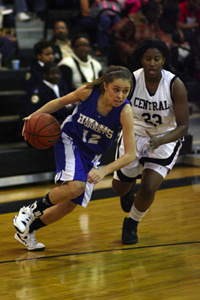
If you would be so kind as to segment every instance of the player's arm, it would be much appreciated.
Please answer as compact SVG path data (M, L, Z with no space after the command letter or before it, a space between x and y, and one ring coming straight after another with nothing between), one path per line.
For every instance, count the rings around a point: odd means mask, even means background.
M134 132L133 119L133 115L131 107L128 103L127 105L125 105L121 113L120 121L122 125L123 133L123 137L125 150L125 154L124 155L113 162L103 167L98 170L91 170L88 175L88 180L91 184L91 182L97 183L107 175L127 165L133 161L135 159L136 155L135 137Z
M51 114L64 107L67 105L75 103L80 101L84 101L87 97L88 98L92 91L92 89L85 88L87 87L83 85L74 91L64 96L50 101L27 117L25 120L29 119L34 115L40 113L46 113Z
M187 92L183 83L178 77L174 82L173 87L174 108L175 117L177 125L177 127L172 131L168 134L163 137L163 142L164 144L170 142L175 141L181 138L186 135L188 131L189 121L189 110L187 98Z
M177 125L177 127L176 128L165 135L161 137L157 138L157 137L152 135L147 131L146 131L150 137L150 148L153 150L159 147L160 145L172 142L177 140L181 138L186 135L188 131L189 121L189 110L187 98L187 92L185 87L182 81L178 78L174 81L173 87L174 109L175 117Z

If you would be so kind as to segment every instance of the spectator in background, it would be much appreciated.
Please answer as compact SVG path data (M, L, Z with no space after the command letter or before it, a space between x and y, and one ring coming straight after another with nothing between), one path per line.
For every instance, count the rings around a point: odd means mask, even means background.
M2 18L1 22L1 24L2 22L1 27L16 27L15 22L14 14L12 13L14 13L12 8L9 9L5 6L3 1L1 0L0 1L1 17Z
M190 0L186 1L179 3L180 11L180 17L177 26L184 32L185 38L189 43L192 43L194 38L194 34L195 30L199 27L200 17L200 0Z
M185 41L184 36L182 30L179 29L177 25L178 20L179 22L180 12L180 8L178 4L174 3L169 3L164 6L163 12L158 22L160 27L164 33L171 34L174 41L178 43L181 43Z
M0 57L1 63L4 67L5 66L9 65L10 61L15 54L17 53L18 47L18 43L17 41L15 27L16 29L15 23L15 19L13 15L11 10L6 9L6 8L1 0L0 1Z
M37 17L41 19L42 20L44 20L45 16L46 8L46 2L48 1L44 0L26 0L26 2L28 6L29 11L34 13L36 16ZM17 1L19 0L15 0Z
M188 64L187 75L188 75L192 77L196 80L200 80L200 29L199 25L200 19L200 0L190 0L179 3L180 11L180 17L178 23L178 28L179 28L183 31L185 39L189 44L191 49L191 53L190 60Z
M26 90L33 89L31 88L38 84L37 83L43 81L42 68L46 62L54 62L54 58L53 49L50 41L43 39L42 39L34 45L34 47L35 59L32 61L31 65L26 73L25 78L26 81L25 86Z
M142 1L138 0L125 0L124 3L124 12L128 14L133 14L137 12L140 8L142 4ZM145 1L145 4L147 1L149 0Z
M43 77L39 79L33 88L29 90L26 96L23 101L22 110L22 118L32 113L38 109L51 100L61 97L69 93L67 85L65 81L61 80L61 74L59 68L56 63L50 61L45 63L41 71ZM64 107L53 114L53 116L59 121L60 125L63 121L72 110L72 105L67 106L69 107Z
M25 22L23 21L28 21L32 18L26 13L28 12L28 8L26 0L14 0L14 6L16 17L16 21L17 21L21 22L19 21Z
M15 18L14 14L13 9L6 8L3 1L0 0L0 28L3 34L4 34L8 37L16 37L16 25Z
M55 62L57 63L61 61L64 58L71 56L72 52L71 45L71 43L68 37L69 32L67 26L67 24L63 21L57 21L54 23L53 34L53 35L50 41L51 43L52 49L53 47Z
M177 44L178 56L178 60L176 59L173 60L173 56L172 59L172 63L176 69L181 71L182 72L184 71L186 59L189 56L190 52L190 47L188 43L185 39L185 37L183 31L177 26L180 15L180 8L178 4L174 3L168 3L170 4L166 4L163 8L163 12L158 22L163 32L171 35L173 42ZM184 81L184 75L181 79Z
M61 70L63 75L63 77L66 81L68 85L70 92L74 90L82 85L86 82L90 82L102 75L102 67L100 63L96 60L90 56L91 48L89 37L85 34L78 34L72 39L71 46L73 51L72 55L61 60L59 64Z
M100 55L105 54L107 53L108 41L108 32L111 26L118 22L121 18L119 14L111 15L107 12L102 14L99 16L93 16L92 11L92 7L96 1L90 0L80 0L80 5L82 17L81 18L77 23L78 28L82 28L83 31L88 33L88 34L92 40L92 41L95 45L96 50L95 51L95 55Z
M17 49L17 44L10 38L7 37L0 33L0 57L1 65L6 66L9 64L11 59L16 52L18 48Z
M147 38L158 38L165 42L170 49L174 43L170 35L164 33L159 26L158 21L161 15L161 9L159 4L155 1L149 1L141 6L141 8L134 14L129 14L130 18L125 17L119 22L113 26L109 32L113 37L113 42L119 54L120 59L123 65L128 67L132 71L134 71L136 67L134 62L132 58L132 55L138 43ZM133 22L129 19L132 18Z

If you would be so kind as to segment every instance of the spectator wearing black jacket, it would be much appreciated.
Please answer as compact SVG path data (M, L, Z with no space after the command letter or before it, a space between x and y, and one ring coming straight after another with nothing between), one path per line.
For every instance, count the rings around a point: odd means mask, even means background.
M53 62L54 60L53 48L52 48L51 44L48 40L42 39L34 45L34 48L35 58L32 62L28 70L25 75L25 88L28 92L30 90L43 80L43 78L42 69L46 62Z
M23 107L22 117L29 115L33 112L38 109L51 100L65 95L69 93L67 85L65 81L61 80L61 74L59 68L56 63L52 62L48 62L43 66L42 71L43 79L35 84L36 85L29 90L23 102ZM59 110L55 113L53 115L61 124L63 121L72 110L72 106L68 106L70 107L65 107Z

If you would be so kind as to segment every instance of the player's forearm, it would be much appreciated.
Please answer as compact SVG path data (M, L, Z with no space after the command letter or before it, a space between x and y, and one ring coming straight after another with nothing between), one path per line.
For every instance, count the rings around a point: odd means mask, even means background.
M62 107L59 101L57 99L55 100L51 100L51 101L47 103L43 106L30 115L31 117L36 114L41 113L47 113L51 114L55 112L61 108L62 108Z
M188 126L186 125L181 125L177 127L173 130L167 134L161 137L161 142L162 144L166 144L177 140L183 137L187 134L188 130Z
M115 171L120 169L132 162L134 161L134 160L136 156L134 151L132 154L127 154L129 153L124 154L123 156L111 163L107 165L102 168L105 174L105 176L114 172Z

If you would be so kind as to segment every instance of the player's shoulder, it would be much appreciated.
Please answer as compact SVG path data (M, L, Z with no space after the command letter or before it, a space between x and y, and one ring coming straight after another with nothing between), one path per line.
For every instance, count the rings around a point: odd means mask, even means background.
M144 69L142 68L141 68L137 69L137 70L133 72L133 76L136 77L142 76L143 72L144 74Z
M163 69L161 70L162 74L162 77L166 80L172 81L171 80L173 79L174 81L177 77L175 74L170 71Z
M93 90L92 88L89 88L85 85L80 86L79 88L77 88L75 92L78 96L81 101L83 101L87 99L91 94Z
M123 108L122 108L121 112L126 115L131 114L132 116L132 110L131 103L127 100L124 104Z

